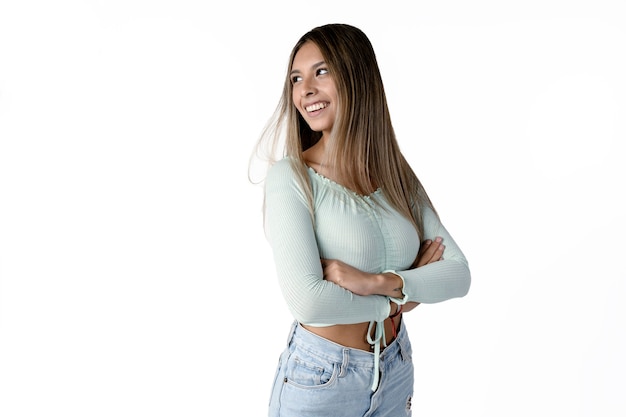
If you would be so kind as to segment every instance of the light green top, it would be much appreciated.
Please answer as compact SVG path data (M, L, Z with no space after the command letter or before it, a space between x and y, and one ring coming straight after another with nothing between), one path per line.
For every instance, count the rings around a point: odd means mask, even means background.
M309 177L312 188L315 225L312 221L307 200L288 159L284 158L270 167L265 186L265 214L267 235L273 251L279 284L290 311L298 322L313 326L370 322L370 326L385 320L390 314L390 297L377 295L360 296L324 279L320 258L337 259L368 273L394 272L404 280L404 299L395 301L400 304L409 301L424 303L434 303L466 295L470 285L470 274L466 258L432 209L424 208L424 236L420 237L411 222L400 214L387 203L383 190L379 189L370 195L362 196L308 168ZM442 260L414 269L409 269L419 251L420 241L442 236L445 249ZM381 338L384 344L384 326L379 325L374 343L378 354Z

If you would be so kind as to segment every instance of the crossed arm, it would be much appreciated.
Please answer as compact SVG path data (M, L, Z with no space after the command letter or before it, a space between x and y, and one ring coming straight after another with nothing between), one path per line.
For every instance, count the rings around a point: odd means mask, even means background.
M322 259L323 277L327 281L332 282L358 295L383 295L395 298L402 298L403 294L402 290L403 282L401 278L396 274L390 272L375 274L365 272L351 266L339 260L331 259ZM444 252L445 246L441 237L438 237L433 240L428 239L421 244L420 249L411 269L420 267L441 260ZM421 303L409 301L403 306L403 311L408 312L416 307Z

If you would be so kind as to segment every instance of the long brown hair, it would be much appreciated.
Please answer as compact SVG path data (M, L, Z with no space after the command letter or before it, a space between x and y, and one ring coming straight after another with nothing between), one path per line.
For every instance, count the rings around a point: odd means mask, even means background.
M367 36L358 28L345 24L327 24L313 29L302 36L291 51L281 99L272 118L262 133L258 146L269 144L270 164L279 158L273 158L281 140L285 140L283 156L289 157L300 182L311 202L311 190L302 153L320 140L321 132L312 131L295 107L292 95L293 88L289 75L296 54L305 43L312 42L320 49L336 87L338 98L338 108L327 149L327 163L334 169L333 174L342 179L343 185L361 195L370 194L373 186L381 188L386 198L391 205L415 224L419 234L423 237L422 206L434 208L425 190L400 150L391 121L382 79L373 47Z

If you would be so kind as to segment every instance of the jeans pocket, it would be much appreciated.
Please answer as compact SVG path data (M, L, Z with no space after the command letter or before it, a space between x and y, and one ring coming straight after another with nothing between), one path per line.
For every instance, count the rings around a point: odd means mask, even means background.
M292 353L287 362L286 375L286 382L298 387L307 389L327 387L335 383L338 377L340 365L316 356L308 354L299 350Z

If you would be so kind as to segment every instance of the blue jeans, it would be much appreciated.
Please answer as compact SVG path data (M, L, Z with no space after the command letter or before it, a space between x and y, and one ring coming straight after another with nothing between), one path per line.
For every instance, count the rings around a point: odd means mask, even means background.
M411 346L404 323L401 322L397 338L381 352L379 361L380 379L376 392L371 390L374 370L374 354L362 350L345 347L313 334L294 322L289 335L287 347L280 356L269 405L269 417L394 417L411 416L411 401L413 393L414 374Z

